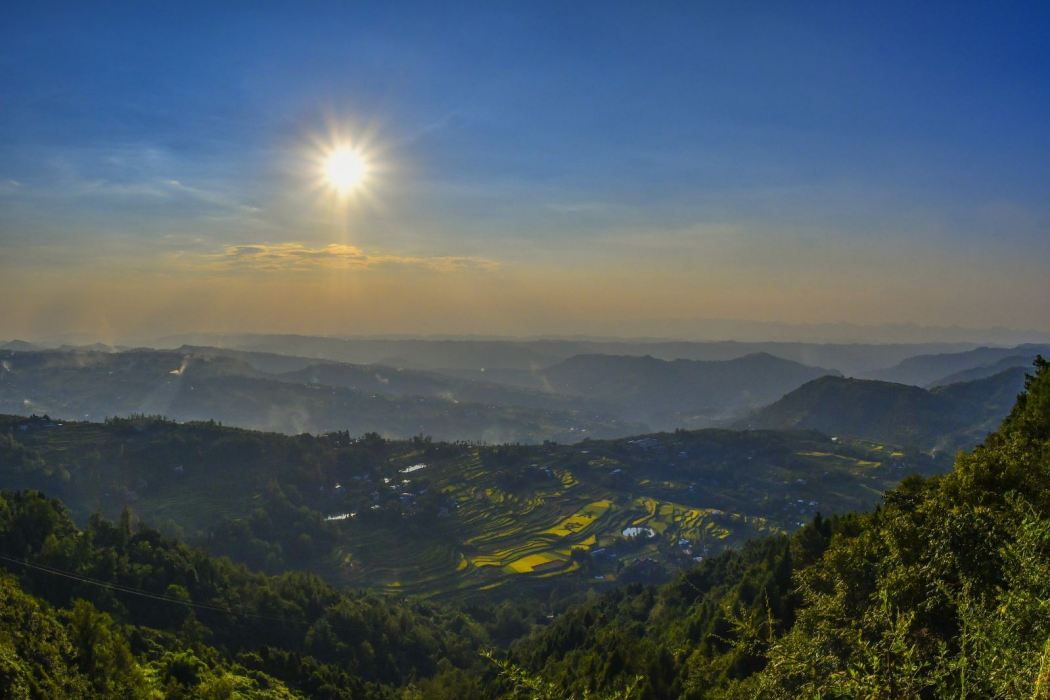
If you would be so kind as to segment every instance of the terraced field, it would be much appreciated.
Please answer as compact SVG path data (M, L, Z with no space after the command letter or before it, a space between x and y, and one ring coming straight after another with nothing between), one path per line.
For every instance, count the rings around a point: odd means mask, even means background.
M0 488L38 488L67 502L80 520L97 511L115 518L126 505L140 518L261 568L307 568L341 584L375 587L397 593L453 598L514 595L557 588L577 590L623 580L651 581L757 535L788 531L821 514L870 508L882 491L910 472L937 473L944 465L890 446L830 438L814 433L704 430L571 445L493 446L351 438L345 434L291 437L196 424L143 420L105 424L32 424L0 418Z
M347 578L355 583L422 595L456 597L507 587L552 585L593 586L644 570L643 579L694 562L756 535L785 532L816 515L854 509L874 501L879 493L909 471L937 471L933 463L909 461L903 453L871 443L842 443L813 435L704 431L657 436L643 447L629 441L592 442L574 446L539 446L514 455L492 448L474 448L456 458L431 461L407 487L419 492L437 490L443 498L426 534L404 527L400 542L390 539L390 528L377 529L374 519L363 515L340 523L356 566ZM426 516L405 500L399 512L404 523ZM396 556L397 566L375 557L379 551Z

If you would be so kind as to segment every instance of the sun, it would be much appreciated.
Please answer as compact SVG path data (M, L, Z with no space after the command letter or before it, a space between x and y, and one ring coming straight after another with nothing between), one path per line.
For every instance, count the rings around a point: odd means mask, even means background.
M323 173L328 186L342 196L348 195L360 186L368 174L368 162L362 153L353 147L344 145L336 147L325 156L323 163Z

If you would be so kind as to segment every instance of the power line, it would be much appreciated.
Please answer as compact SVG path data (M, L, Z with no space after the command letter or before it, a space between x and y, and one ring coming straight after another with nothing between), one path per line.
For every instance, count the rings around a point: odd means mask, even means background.
M92 578L53 567L37 564L0 554L0 560L23 566L30 569L118 592L208 611L287 624L294 624L308 627L311 623L304 620L296 620L257 613L238 611L230 608L184 600L171 596L150 592L142 589Z

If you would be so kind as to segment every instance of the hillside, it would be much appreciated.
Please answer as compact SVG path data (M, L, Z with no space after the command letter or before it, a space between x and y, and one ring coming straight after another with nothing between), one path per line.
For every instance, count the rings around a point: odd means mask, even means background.
M816 430L828 435L858 437L898 445L950 453L957 449L975 445L1006 415L1024 384L1025 369L1014 368L980 380L929 389L909 385L869 380L824 377L808 383L738 423L738 427L760 429L795 429Z
M402 397L427 397L449 401L503 405L556 410L579 410L608 415L612 407L582 396L567 396L531 388L531 382L521 387L488 380L484 372L478 373L477 379L462 378L442 372L409 369L380 364L355 364L332 361L319 361L315 358L199 346L182 346L176 351L186 356L211 359L227 359L253 369L269 378L291 383L343 388L365 393Z
M158 420L114 420L102 425L10 417L0 420L0 489L36 488L63 499L81 523L94 511L116 517L125 504L146 521L258 568L276 572L290 567L311 569L334 582L454 598L559 590L563 592L633 580L654 580L758 534L791 531L818 512L842 512L870 506L881 493L909 473L937 473L943 464L864 441L833 441L819 434L706 430L564 445L476 446L425 441L386 441L373 434L356 440L346 433L291 437L197 424L181 425Z
M586 436L611 436L629 434L644 428L570 402L548 397L538 399L531 393L481 387L472 394L479 402L459 401L451 390L470 390L467 381L431 383L432 396L410 396L376 391L374 384L386 385L374 376L399 377L397 371L374 368L353 370L373 377L373 385L352 388L306 383L293 375L275 376L259 371L245 358L194 352L139 350L115 353L103 352L60 351L0 353L0 412L49 414L55 418L100 420L108 416L159 415L178 420L214 420L230 425L289 433L351 430L355 433L376 432L393 438L427 434L438 438L501 442L574 441ZM511 402L517 394L532 405L492 403L481 400L501 398ZM333 372L347 372L354 368L335 366ZM417 387L427 378L412 380Z
M311 365L298 370L274 375L278 380L296 383L346 388L358 391L396 396L422 396L454 401L557 410L582 410L609 415L614 413L614 408L592 397L565 395L527 387L516 387L489 381L469 380L428 371L398 369L383 365L357 365L331 362Z

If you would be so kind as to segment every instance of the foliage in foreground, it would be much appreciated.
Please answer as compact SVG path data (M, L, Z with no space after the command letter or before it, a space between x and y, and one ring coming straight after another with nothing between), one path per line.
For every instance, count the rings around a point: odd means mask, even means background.
M476 651L488 637L482 628L460 612L422 602L389 600L371 594L340 592L311 575L299 573L266 576L163 537L153 530L134 528L126 515L117 525L95 517L84 530L77 529L59 503L34 492L0 493L0 549L5 567L20 576L0 578L0 697L144 697L195 698L248 697L391 698L418 679L445 683L465 669L486 670ZM428 697L471 697L433 693Z

